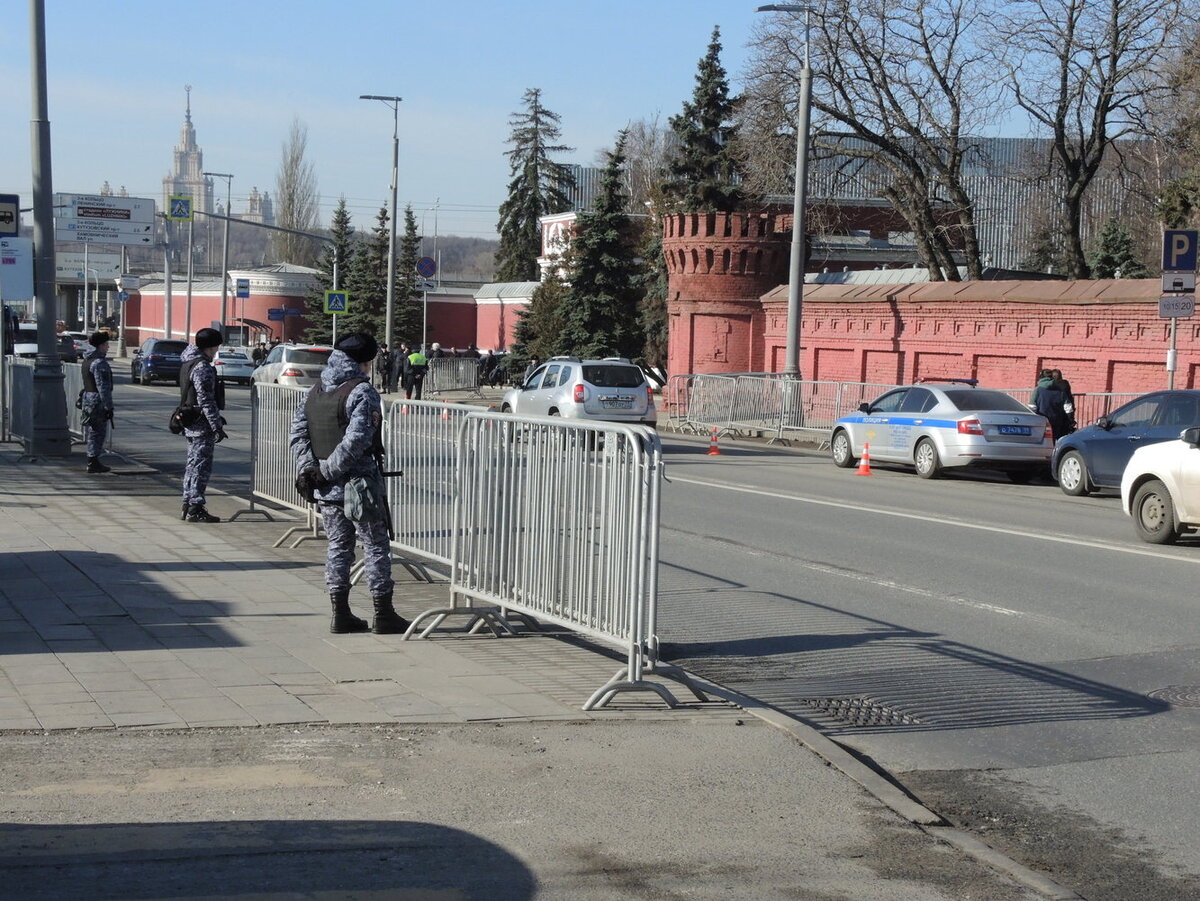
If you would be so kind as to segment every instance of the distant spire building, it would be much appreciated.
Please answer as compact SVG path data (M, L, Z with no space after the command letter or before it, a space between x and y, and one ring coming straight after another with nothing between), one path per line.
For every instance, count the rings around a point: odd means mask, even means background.
M214 213L214 194L213 179L201 175L204 170L202 152L196 142L195 130L191 118L190 99L191 85L185 85L187 99L184 124L181 130L180 142L175 146L172 172L163 178L162 210L168 209L170 196L175 195L191 195L195 209L209 213Z
M240 217L242 219L268 225L274 225L273 203L268 192L260 193L255 185L250 194L248 200L248 209L246 214Z

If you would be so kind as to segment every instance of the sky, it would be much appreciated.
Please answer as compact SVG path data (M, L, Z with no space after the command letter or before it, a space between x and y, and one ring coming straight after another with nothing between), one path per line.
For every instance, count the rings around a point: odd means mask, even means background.
M356 229L369 228L390 195L393 113L387 104L358 99L360 94L400 95L398 206L412 205L421 232L495 238L499 204L506 198L508 121L527 88L541 88L544 106L561 116L562 142L576 149L558 161L593 166L622 127L657 115L663 126L692 96L697 66L715 25L721 26L722 58L735 93L743 78L756 0L443 0L374 0L176 3L169 0L46 0L48 96L55 192L98 193L103 183L161 203L161 179L168 174L185 116L185 85L190 84L193 123L206 170L232 173L233 212L242 212L252 187L272 194L284 142L295 118L308 126L308 155L321 193L321 226L344 195ZM19 194L23 208L31 203L30 123L32 116L29 2L6 0L0 11L0 193ZM224 180L216 179L216 197L224 198Z

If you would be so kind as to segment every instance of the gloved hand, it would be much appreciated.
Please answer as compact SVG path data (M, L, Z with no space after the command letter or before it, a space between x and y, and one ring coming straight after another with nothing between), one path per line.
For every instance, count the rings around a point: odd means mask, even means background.
M219 428L216 432L216 436L215 443L220 443L228 437L227 434L223 428Z
M318 467L308 467L298 474L295 481L296 491L310 503L315 502L315 491L327 488L330 483L322 474Z

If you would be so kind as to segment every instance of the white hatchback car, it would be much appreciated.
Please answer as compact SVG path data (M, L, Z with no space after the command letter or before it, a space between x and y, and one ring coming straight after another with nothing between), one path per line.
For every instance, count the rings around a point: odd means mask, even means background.
M1135 451L1125 468L1121 484L1122 507L1132 517L1137 534L1144 541L1157 544L1171 544L1186 532L1200 530L1200 428L1194 427L1182 431L1178 440L1144 446Z
M506 392L501 403L501 410L518 415L543 415L611 422L629 422L652 426L656 424L656 412L651 388L642 369L625 358L608 358L601 360L582 360L577 357L554 357L537 368L523 384Z
M261 365L254 370L250 378L253 383L263 382L295 387L308 387L318 383L329 356L333 350L332 346L318 345L277 344L270 352Z

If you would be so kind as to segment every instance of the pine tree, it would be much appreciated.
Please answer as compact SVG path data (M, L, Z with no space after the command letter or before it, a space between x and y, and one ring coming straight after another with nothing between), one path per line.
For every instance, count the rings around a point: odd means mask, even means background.
M390 240L389 217L387 208L381 208L377 216L376 224L369 239L361 243L355 255L346 280L346 286L350 294L350 313L338 317L338 334L347 334L353 331L365 331L383 342L386 314L388 249Z
M668 286L668 276L663 250L663 228L661 216L653 215L649 220L641 242L641 257L645 261L640 284L644 292L639 311L639 325L643 339L643 344L640 361L650 377L661 385L665 383L667 374L669 321L667 308Z
M501 282L534 281L538 279L537 259L541 251L540 217L569 210L568 192L574 185L574 177L567 167L551 160L550 154L570 152L575 148L553 143L560 138L559 116L542 106L540 89L528 89L523 96L524 111L515 113L510 118L511 133L507 142L512 148L505 153L509 160L511 179L508 186L508 197L501 206L499 223L500 247L496 254L496 280Z
M358 243L344 196L342 196L331 217L330 234L334 244L322 243L323 250L318 265L317 286L307 299L308 319L312 324L304 333L305 340L315 343L328 343L331 338L332 317L324 313L324 291L346 286ZM334 284L333 271L336 260L338 271L338 285Z
M679 142L678 155L669 163L669 177L665 189L674 209L690 212L733 211L742 203L742 192L736 183L741 172L730 147L736 136L736 128L731 123L733 112L726 72L720 62L720 27L714 27L707 54L699 62L692 102L685 102L681 114L671 117L670 124Z
M514 339L509 355L509 366L511 371L520 372L534 356L543 361L561 352L563 321L563 306L567 292L567 287L558 268L551 268L531 296L528 307L520 313L514 332Z
M1020 265L1025 271L1053 274L1067 272L1061 232L1048 223L1042 223L1036 227L1031 235L1028 250Z
M569 287L564 307L563 350L582 357L593 358L615 355L633 358L641 354L644 341L639 321L639 303L644 292L640 286L642 273L629 218L625 211L626 200L622 188L625 135L622 131L604 169L593 212L581 216L578 221L578 233L572 242L572 261Z
M1109 219L1097 237L1093 250L1089 257L1088 263L1093 278L1144 278L1151 274L1142 261L1138 258L1132 237L1115 217Z
M418 231L411 204L404 208L404 230L398 246L393 321L393 341L397 344L404 341L414 344L422 340L423 315L422 290L418 283L416 264L420 257L421 236Z

